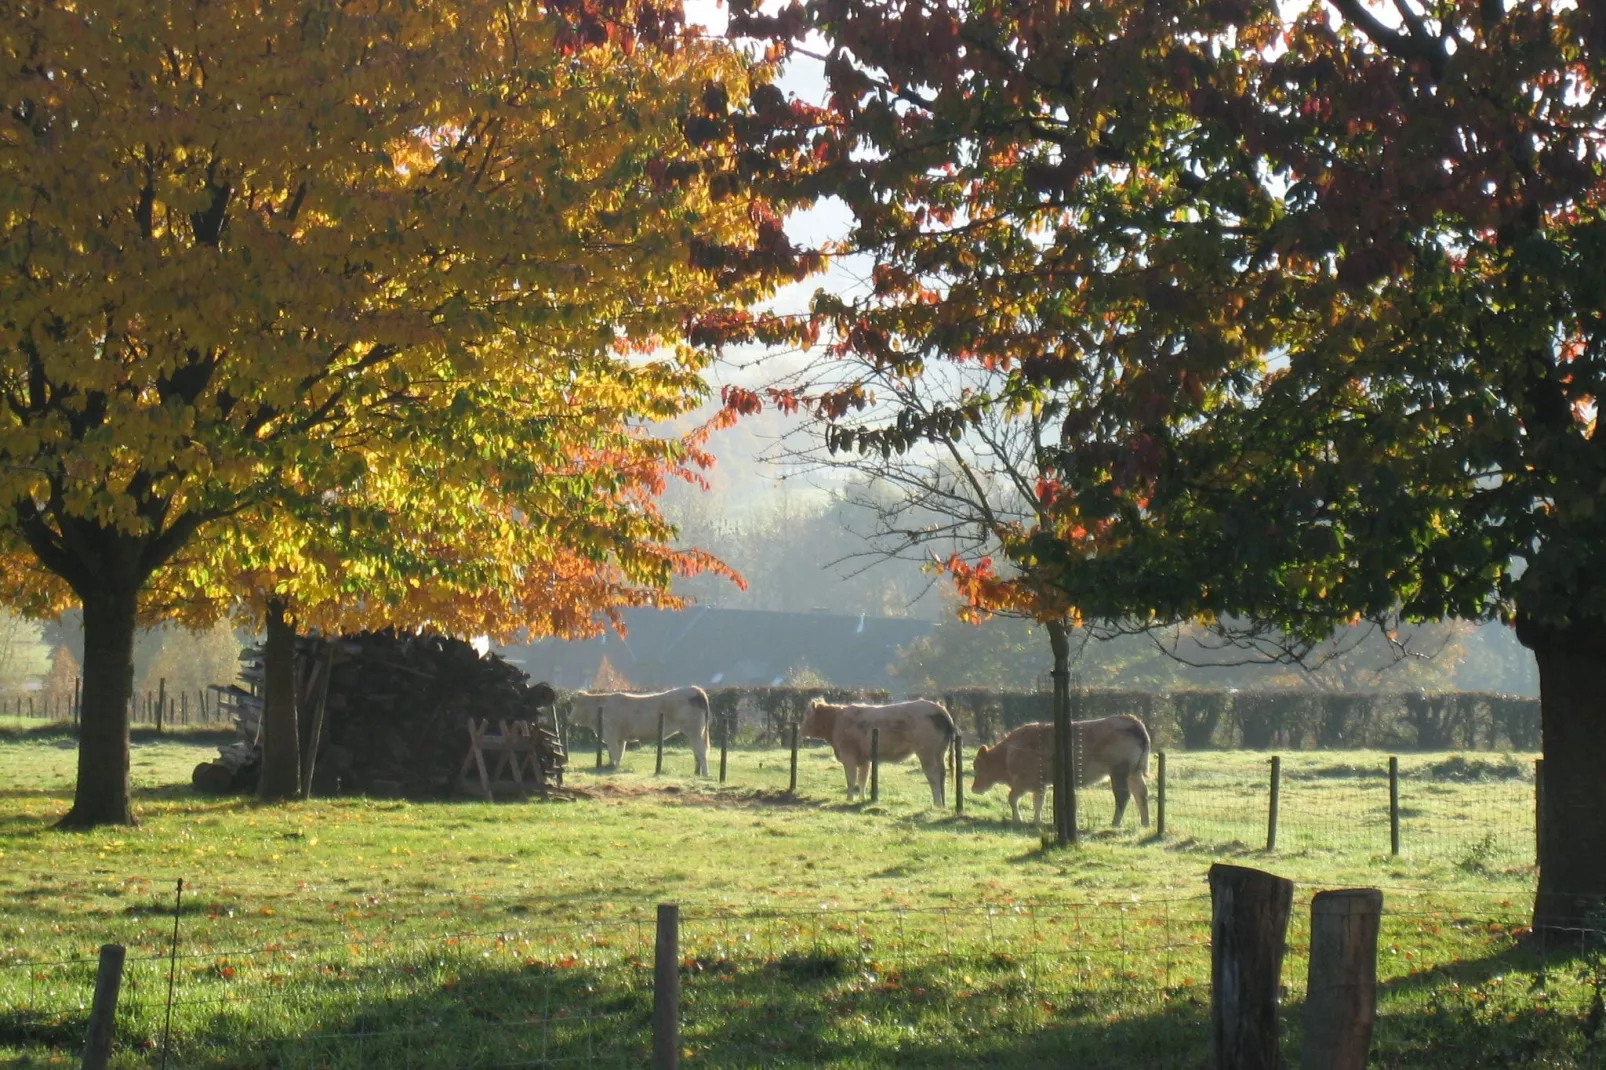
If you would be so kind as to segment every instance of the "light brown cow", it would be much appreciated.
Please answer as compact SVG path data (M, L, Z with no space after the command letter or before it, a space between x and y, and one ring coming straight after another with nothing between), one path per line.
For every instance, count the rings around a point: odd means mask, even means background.
M709 776L708 763L710 708L706 693L697 686L686 686L653 693L594 693L582 690L574 693L570 714L571 723L593 728L600 719L603 737L610 752L612 769L619 770L628 741L656 741L661 724L665 740L679 733L687 740L693 753L696 775Z
M945 806L945 758L956 731L950 714L940 703L927 700L912 700L884 705L832 704L817 700L808 709L799 728L803 736L829 742L846 775L849 802L863 792L869 774L872 730L877 731L877 759L881 762L896 762L917 755L931 789L933 806Z
M1073 722L1073 755L1079 788L1092 785L1109 776L1116 803L1113 825L1120 825L1130 795L1136 797L1143 827L1150 825L1145 777L1150 753L1150 736L1139 718L1122 714L1088 721ZM996 784L1005 782L1010 788L1009 801L1014 821L1020 821L1019 800L1028 790L1033 793L1034 823L1041 824L1044 793L1051 781L1054 747L1052 723L1032 723L1016 727L994 747L980 746L973 757L973 793L983 793Z

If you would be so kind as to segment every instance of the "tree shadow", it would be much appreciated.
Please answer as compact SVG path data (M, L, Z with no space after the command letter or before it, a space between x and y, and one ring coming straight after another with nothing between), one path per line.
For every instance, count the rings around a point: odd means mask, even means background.
M801 949L766 959L682 958L679 1044L694 1066L848 1066L924 1070L928 1067L1204 1067L1208 1065L1208 1005L1196 999L1149 1010L1056 991L1054 1000L1036 998L1012 967L980 959L896 971L849 951ZM318 1009L309 1017L288 1020L265 1005L270 994L217 999L190 992L175 1018L175 1054L182 1065L305 1067L348 1064L441 1067L519 1064L642 1066L650 1062L652 997L651 963L634 959L599 970L567 953L551 961L497 968L466 957L394 967L366 978L356 966L298 987L298 1004ZM31 1019L12 1023L19 1044L50 1044L81 1036L81 1014L58 1026ZM157 1006L122 1029L119 1045L146 1046L159 1040ZM209 986L227 990L227 984L211 976ZM398 993L400 975L412 990Z

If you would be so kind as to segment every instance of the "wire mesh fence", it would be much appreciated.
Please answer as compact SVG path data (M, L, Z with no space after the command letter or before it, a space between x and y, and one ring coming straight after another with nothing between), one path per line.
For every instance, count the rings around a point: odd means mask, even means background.
M130 942L115 1037L128 1065L298 1067L643 1066L651 1047L654 923L645 911L592 901L474 900L445 894L380 904L353 888L205 886L179 912L178 942L169 942L173 917L125 917L107 932ZM730 1067L951 1065L1197 1067L1210 1065L1210 900L1203 896L1090 898L922 906L842 906L780 911L684 905L680 931L680 1046L687 1065ZM1385 886L1374 1062L1386 1066L1486 1066L1495 1052L1521 1050L1527 1063L1604 1066L1600 995L1606 975L1600 931L1537 936L1525 930L1525 904L1491 895ZM91 955L33 959L20 941L0 955L0 1055L42 1059L75 1051L82 1039L97 964ZM1282 1030L1285 1055L1297 1053L1309 960L1310 888L1296 894L1283 970ZM221 903L244 900L295 903L283 913L211 917ZM492 913L515 919L507 926L457 930L453 919ZM311 925L319 912L339 916L339 926Z
M1158 831L1163 792L1166 838L1221 850L1258 849L1365 857L1397 853L1406 858L1438 858L1474 871L1518 870L1535 864L1536 755L1450 752L1391 755L1383 752L1322 750L1273 755L1257 751L1200 751L1167 753L1163 784L1156 755L1151 757L1147 780L1150 828L1140 829L1138 800L1128 802L1122 825L1128 835L1141 837ZM794 778L789 747L750 746L729 752L722 785L764 793L788 792L822 801L845 800L845 774L827 746L801 742ZM925 808L932 804L930 789L918 762L881 763L878 802L889 808ZM964 775L956 785L950 756L945 803L981 820L1009 820L1006 785L979 797L972 792L969 748L960 757ZM1077 826L1082 833L1101 836L1111 829L1117 800L1107 778L1077 791ZM596 767L577 732L570 763L573 784L586 785L592 775L613 776L611 766ZM665 775L690 771L690 752L677 740L665 744ZM649 773L654 769L651 745L627 753L622 769ZM1272 757L1277 757L1276 814L1273 822ZM1052 791L1045 791L1044 822L1051 823ZM1031 821L1031 794L1021 801L1022 820ZM710 757L711 772L722 767L718 755Z

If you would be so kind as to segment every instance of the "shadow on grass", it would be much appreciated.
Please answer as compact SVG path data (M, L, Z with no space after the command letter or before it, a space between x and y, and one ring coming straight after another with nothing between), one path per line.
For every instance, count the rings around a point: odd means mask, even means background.
M972 1067L1206 1067L1209 1007L1197 998L1151 1010L1130 1000L1110 1003L1062 985L1039 992L1009 960L977 957L899 971L850 952L799 949L768 959L685 958L681 970L680 1045L693 1066L730 1068L764 1066L885 1068ZM298 1015L273 990L221 999L185 992L176 1013L174 1054L180 1064L232 1067L409 1066L417 1068L549 1063L639 1067L649 1063L653 978L649 964L635 961L595 970L564 954L550 963L496 968L465 958L394 966L368 977L354 966L297 985ZM20 1015L0 1024L0 1042L37 1050L77 1042L84 1020L76 1009L59 1021ZM153 1004L122 1025L118 1046L146 1047L159 1039L160 1007Z
M1096 1068L1202 1070L1210 1065L1209 992L1082 975L1075 955L1047 963L979 951L912 961L882 957L864 933L842 933L838 943L795 944L783 951L726 957L721 945L698 942L695 922L681 962L680 1046L692 1067L851 1067L857 1070L924 1070L929 1067ZM181 981L174 1020L176 1064L280 1068L404 1066L419 1068L521 1064L646 1066L651 1043L652 975L648 944L598 965L578 932L576 947L509 954L510 948L433 945L418 954L371 962L331 957L317 964L223 958ZM1510 947L1480 959L1385 983L1370 1066L1443 1068L1494 1065L1600 1065L1599 1054L1588 1050L1576 1016L1540 1011L1520 998L1489 1007L1463 999L1450 983L1512 975L1530 967L1531 947ZM86 1011L75 997L56 1008L26 1006L0 1012L0 1047L20 1050L26 1067L72 1051L82 1038ZM119 1019L118 1048L153 1048L159 1041L164 1002L156 992L137 996ZM1285 1006L1284 1056L1295 1057L1302 1004Z

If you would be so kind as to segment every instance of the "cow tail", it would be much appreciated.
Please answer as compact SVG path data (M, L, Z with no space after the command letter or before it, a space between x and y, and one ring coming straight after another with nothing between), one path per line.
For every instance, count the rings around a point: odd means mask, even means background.
M712 717L711 706L706 693L700 688L696 688L692 697L693 704L700 707L704 714L701 731L702 741L706 749L710 745L711 735L711 721Z
M1139 720L1136 734L1139 738L1141 746L1140 755L1135 770L1145 777L1149 774L1150 757L1152 746L1151 738L1145 726Z

